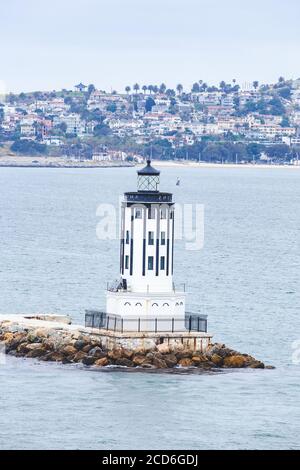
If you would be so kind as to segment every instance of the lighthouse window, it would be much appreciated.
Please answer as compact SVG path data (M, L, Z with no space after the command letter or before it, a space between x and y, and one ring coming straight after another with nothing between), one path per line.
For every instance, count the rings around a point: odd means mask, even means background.
M126 244L129 244L129 232L127 229L126 234Z
M164 231L162 231L161 234L161 245L165 245L166 244L166 240L165 235L166 235Z
M127 254L125 257L125 269L129 269L129 257Z
M135 218L137 219L141 219L142 217L142 210L140 209L136 209L135 212Z
M148 270L153 270L154 263L154 259L153 256L149 256L148 259Z
M150 245L154 245L154 233L153 231L149 231L148 234L148 244Z
M165 270L165 257L163 256L161 256L160 261L160 268L161 270Z

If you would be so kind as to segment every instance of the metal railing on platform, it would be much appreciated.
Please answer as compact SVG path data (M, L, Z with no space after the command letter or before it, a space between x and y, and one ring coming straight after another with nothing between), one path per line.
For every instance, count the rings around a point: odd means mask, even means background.
M85 326L87 327L108 330L116 332L135 332L160 333L158 332L170 333L186 331L207 332L207 316L202 314L186 313L184 317L124 317L99 311L87 310L85 316Z

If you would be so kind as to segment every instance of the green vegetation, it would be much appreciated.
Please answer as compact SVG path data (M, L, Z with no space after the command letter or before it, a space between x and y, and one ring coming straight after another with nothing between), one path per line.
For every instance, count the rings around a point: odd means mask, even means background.
M47 154L47 146L43 144L33 141L23 139L25 140L16 140L10 147L12 151L18 154L34 156L35 155L43 155Z

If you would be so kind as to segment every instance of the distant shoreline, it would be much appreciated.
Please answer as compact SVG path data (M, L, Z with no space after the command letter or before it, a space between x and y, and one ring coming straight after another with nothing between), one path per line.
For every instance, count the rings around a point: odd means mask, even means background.
M99 169L104 168L116 168L141 167L145 164L139 164L135 165L129 162L113 162L75 161L70 161L57 157L41 157L10 156L6 157L0 157L0 168L82 168L95 168ZM189 161L177 161L169 160L165 161L157 160L153 160L152 162L154 166L160 167L183 168L232 168L247 168L258 169L283 168L300 170L300 165L285 165L261 163L263 164L243 163L238 164L230 163L216 163Z
M135 165L129 162L121 162L117 161L107 162L83 161L75 161L67 160L57 157L41 157L15 156L0 157L0 168L10 168L8 167L17 168L105 168L134 167Z
M180 161L181 162L173 161L166 161L152 160L153 166L185 168L250 168L255 169L260 168L264 169L277 168L282 168L295 169L300 170L300 165L294 165L266 164L262 164L242 163L238 164L230 163L217 163L201 162L199 163L195 161L186 161L188 162Z

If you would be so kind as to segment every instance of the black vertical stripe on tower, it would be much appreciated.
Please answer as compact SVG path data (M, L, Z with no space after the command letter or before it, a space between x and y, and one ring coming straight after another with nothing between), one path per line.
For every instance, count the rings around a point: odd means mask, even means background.
M166 274L168 277L169 273L169 261L170 255L169 257L170 245L169 241L170 235L169 227L170 225L170 208L168 208L167 215L167 251L166 268Z
M174 213L173 211L172 218L172 274L173 276L173 271L174 255Z
M120 263L120 270L121 274L124 274L124 239L125 238L121 239L121 246Z
M130 275L134 274L133 273L133 240L131 237L130 246Z
M134 274L133 273L133 248L134 230L134 210L132 207L131 212L131 230L130 247L130 275Z
M156 244L156 276L160 275L159 274L159 240L157 237Z
M142 275L145 276L146 264L146 240L147 239L143 238L143 251L142 268Z
M147 208L145 207L143 211L143 218L144 216L143 223L143 248L142 265L142 275L145 276L146 270L146 233L147 215Z
M160 208L157 208L156 228L156 271L155 275L158 276L159 274L159 243L160 225Z
M124 262L125 252L124 239L125 219L125 207L123 206L121 210L121 228L120 247L120 270L121 274L124 274Z

